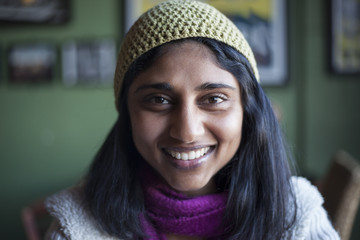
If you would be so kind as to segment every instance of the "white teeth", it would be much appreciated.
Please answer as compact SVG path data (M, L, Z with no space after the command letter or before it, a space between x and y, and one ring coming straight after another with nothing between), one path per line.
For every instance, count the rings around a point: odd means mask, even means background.
M188 153L183 153L185 152L181 153L181 159L184 160L188 160L189 158L189 157Z
M207 148L201 148L201 149L188 152L178 152L170 150L167 150L168 153L173 157L177 159L186 161L187 160L192 160L203 156L209 151L210 147L205 147Z
M191 151L189 154L189 160L195 159L195 155L196 155L194 151Z

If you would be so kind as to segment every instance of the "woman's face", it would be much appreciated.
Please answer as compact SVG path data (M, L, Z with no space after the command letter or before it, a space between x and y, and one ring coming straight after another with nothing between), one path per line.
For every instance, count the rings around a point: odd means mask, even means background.
M151 66L136 77L129 89L128 104L134 143L141 156L154 168L173 189L188 195L202 195L216 191L214 180L214 175L231 160L240 145L243 114L239 84L233 75L219 67L212 52L202 44L191 41L168 45Z

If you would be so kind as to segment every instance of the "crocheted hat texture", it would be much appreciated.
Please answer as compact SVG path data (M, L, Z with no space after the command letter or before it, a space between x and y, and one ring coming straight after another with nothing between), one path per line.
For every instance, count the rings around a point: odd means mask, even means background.
M173 0L161 3L143 14L134 24L130 29L125 38L121 46L118 58L114 82L115 100L117 105L122 86L124 76L130 66L139 56L152 49L165 43L175 40L194 37L201 37L213 39L227 44L234 48L247 58L251 66L256 79L259 81L259 75L254 56L252 51L248 43L240 31L226 16L210 5L193 0Z

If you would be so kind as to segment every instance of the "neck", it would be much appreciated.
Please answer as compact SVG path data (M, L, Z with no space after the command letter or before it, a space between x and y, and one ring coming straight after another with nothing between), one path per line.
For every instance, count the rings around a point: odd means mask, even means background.
M216 190L217 188L214 180L213 179L209 181L209 183L202 188L194 191L177 191L180 193L185 195L189 197L194 197L211 194L216 193ZM173 189L176 191L178 190Z
M205 240L205 238L195 237L186 236L171 234L166 234L166 238L169 240Z

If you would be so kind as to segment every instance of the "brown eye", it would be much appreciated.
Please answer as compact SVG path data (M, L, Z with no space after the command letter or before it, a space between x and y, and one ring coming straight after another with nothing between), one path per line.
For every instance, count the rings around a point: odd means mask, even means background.
M207 104L214 105L219 104L227 100L229 98L226 95L222 94L218 93L220 94L214 94L208 95L203 98L203 104Z
M211 104L215 104L220 103L224 101L224 99L218 96L212 96L208 98L208 102Z
M218 110L226 108L228 105L229 104L224 104L229 101L229 97L226 95L222 93L210 93L200 98L198 103L202 108L212 110Z
M169 101L167 100L163 97L153 97L152 100L153 103L160 104L169 104Z
M155 96L157 95L153 96L154 95L150 96L149 96L144 99L144 102L148 104L163 105L170 104L170 99L169 101L166 97L160 96Z

